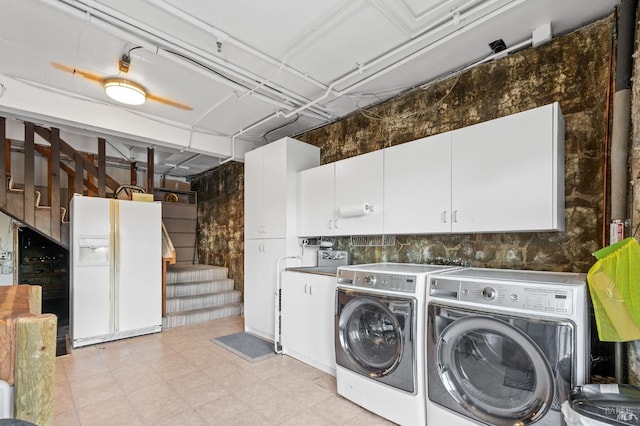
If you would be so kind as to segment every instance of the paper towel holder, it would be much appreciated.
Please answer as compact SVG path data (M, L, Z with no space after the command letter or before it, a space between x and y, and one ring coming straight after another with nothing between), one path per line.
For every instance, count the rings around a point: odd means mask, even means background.
M375 206L366 202L363 203L343 206L338 209L338 214L343 218L348 218L365 216L371 214L374 210Z

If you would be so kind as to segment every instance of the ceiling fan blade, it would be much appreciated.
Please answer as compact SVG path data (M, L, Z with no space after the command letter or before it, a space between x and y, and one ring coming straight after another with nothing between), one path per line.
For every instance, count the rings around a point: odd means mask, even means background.
M192 110L193 108L187 105L167 98L152 94L148 94L147 99L151 100L171 106L185 110Z
M103 77L94 73L74 68L70 66L54 62L51 62L51 65L55 68L59 70L73 74L95 82L101 82Z

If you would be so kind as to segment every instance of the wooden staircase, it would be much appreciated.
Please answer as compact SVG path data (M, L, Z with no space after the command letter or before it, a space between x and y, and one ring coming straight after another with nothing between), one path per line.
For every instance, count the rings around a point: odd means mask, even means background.
M4 141L6 149L0 149L0 210L65 248L69 248L69 227L67 214L70 199L74 193L105 197L116 192L121 186L116 180L106 174L106 141L98 137L98 165L88 156L77 151L61 138L59 129L47 129L29 122L24 122L24 166L22 170L11 170L11 141L6 138L6 119L0 116L0 141ZM41 188L36 186L35 156L37 152L47 160L47 186ZM61 188L61 179L66 176L68 189ZM47 144L35 144L36 135ZM16 181L20 181L24 183L17 186Z

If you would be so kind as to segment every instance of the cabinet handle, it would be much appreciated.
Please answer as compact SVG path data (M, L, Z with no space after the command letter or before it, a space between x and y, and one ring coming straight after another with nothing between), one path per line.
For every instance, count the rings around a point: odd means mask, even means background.
M308 284L305 284L304 287L304 293L307 294L308 292Z
M441 222L443 223L447 223L446 214L446 210L444 211L442 211L441 216Z
M312 290L313 286L312 288L312 285L309 285L309 295L313 296L311 295L313 295Z
M333 220L329 220L328 223L328 227L329 229L333 229L332 223L333 225Z
M334 226L337 230L339 228L338 223L338 219L335 219L334 222Z
M457 223L457 210L453 210L452 215L452 222Z

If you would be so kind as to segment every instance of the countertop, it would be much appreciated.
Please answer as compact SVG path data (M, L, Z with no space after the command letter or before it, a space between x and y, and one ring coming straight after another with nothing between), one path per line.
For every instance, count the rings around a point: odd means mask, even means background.
M314 267L294 267L286 268L286 271L297 272L309 273L314 274L325 275L329 276L336 277L337 273L337 266L319 266Z

